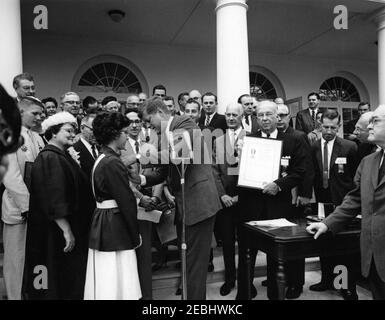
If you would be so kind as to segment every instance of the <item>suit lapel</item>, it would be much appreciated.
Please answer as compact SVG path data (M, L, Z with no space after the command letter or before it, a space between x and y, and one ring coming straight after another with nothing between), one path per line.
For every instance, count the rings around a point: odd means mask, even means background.
M341 153L341 145L338 137L336 137L333 147L333 148L329 165L329 173L330 173L337 158Z
M317 143L316 152L316 158L319 166L319 170L322 177L323 171L323 165L322 156L321 143L321 139L320 139L315 143Z
M90 162L94 162L95 160L92 155L88 150L87 148L81 140L80 139L80 143L81 153L88 159L84 159L85 161Z
M375 189L381 185L384 181L384 178L378 185L378 177L379 169L381 158L381 152L377 152L377 153L373 159L373 163L371 167L372 168L371 173L372 173L371 176L372 182L374 189Z

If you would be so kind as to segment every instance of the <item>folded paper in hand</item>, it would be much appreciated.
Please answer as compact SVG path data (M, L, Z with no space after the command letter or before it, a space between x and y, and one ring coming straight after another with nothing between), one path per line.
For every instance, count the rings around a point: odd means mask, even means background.
M266 220L252 221L246 223L252 226L256 226L263 227L275 228L286 227L295 226L297 225L283 218L281 218L279 219Z
M150 221L151 222L155 223L159 223L161 215L162 215L162 211L157 210L147 211L142 207L140 206L138 206L137 212L137 216L138 220Z

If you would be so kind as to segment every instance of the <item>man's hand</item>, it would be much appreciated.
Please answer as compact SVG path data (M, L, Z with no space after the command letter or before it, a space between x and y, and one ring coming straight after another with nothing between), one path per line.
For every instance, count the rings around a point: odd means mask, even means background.
M168 187L165 186L164 189L164 194L168 203L173 206L175 206L175 196L172 195L168 188Z
M233 205L233 201L232 197L231 197L227 195L223 195L221 198L222 201L226 208L227 207L231 207Z
M65 252L69 252L73 250L75 246L75 238L71 230L69 229L64 232L63 231L63 236L65 240L65 246L63 250Z
M311 144L316 141L318 137L316 133L313 131L311 132L309 132L307 136L310 143Z
M311 199L306 197L302 197L298 196L296 201L296 205L297 207L301 205L301 206L305 206L305 205L309 204Z
M327 232L328 231L328 227L323 223L321 222L317 222L319 223L311 223L306 229L307 232L311 234L314 234L314 239L316 239L322 234Z
M273 196L277 194L279 192L279 188L277 184L274 182L267 184L264 188L262 193L264 194L273 195Z
M151 197L145 195L141 198L140 203L141 207L142 206L148 211L154 210L156 204L154 202L151 198Z

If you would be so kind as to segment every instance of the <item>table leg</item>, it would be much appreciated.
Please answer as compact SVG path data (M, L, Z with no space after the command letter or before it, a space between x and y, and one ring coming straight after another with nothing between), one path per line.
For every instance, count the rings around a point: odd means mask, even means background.
M249 247L247 247L246 252L246 270L247 292L247 300L251 300L251 281L250 277L251 269L251 251Z
M283 300L285 299L286 283L286 278L285 274L284 261L282 260L278 260L277 272L276 276L277 282L278 300Z

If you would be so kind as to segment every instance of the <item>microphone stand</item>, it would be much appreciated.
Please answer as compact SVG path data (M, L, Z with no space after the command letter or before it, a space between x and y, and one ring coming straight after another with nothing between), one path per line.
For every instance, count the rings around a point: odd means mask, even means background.
M185 229L185 169L186 171L185 163L185 159L182 158L181 165L181 184L182 206L181 211L182 219L181 242L181 267L182 273L181 277L182 281L182 300L187 300L187 260L186 253L187 249Z

